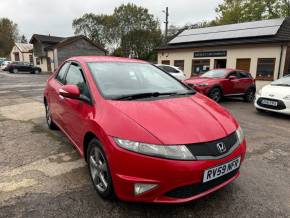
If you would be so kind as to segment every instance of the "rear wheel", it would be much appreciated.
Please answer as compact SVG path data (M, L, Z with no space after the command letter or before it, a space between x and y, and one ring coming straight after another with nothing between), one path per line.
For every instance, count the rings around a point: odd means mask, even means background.
M208 95L210 98L217 102L219 102L221 100L222 96L222 92L220 88L216 87L211 90L210 91Z
M11 71L14 73L18 73L19 72L18 69L15 68Z
M89 143L88 148L87 155L88 167L91 179L95 189L102 198L111 200L115 198L111 174L106 156L103 150L101 145L97 139L94 139Z
M253 101L255 97L255 91L252 87L251 89L249 89L246 93L244 97L244 101L249 102L253 102Z
M57 127L53 121L52 118L50 109L47 103L45 104L46 120L47 124L49 128L49 129L54 130L58 129L57 128Z

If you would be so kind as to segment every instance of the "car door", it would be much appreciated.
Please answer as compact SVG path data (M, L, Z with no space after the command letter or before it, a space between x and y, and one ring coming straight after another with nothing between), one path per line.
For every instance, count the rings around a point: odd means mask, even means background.
M226 80L223 82L225 83L224 92L225 95L229 95L238 94L239 92L239 84L240 80L239 79L239 75L237 71L232 71L226 76ZM234 79L230 79L231 76L237 77Z
M241 71L240 70L239 75L240 80L239 87L240 93L246 93L250 86L252 85L253 81L249 73Z
M54 122L58 124L61 128L64 128L63 115L65 112L63 108L62 103L63 99L62 98L59 94L59 89L64 85L65 81L65 76L67 71L70 64L69 62L65 62L60 68L57 73L55 77L50 80L49 79L48 88L48 99L51 112Z
M88 102L82 100L65 98L64 98L62 102L63 110L66 112L63 117L64 124L65 130L70 137L77 145L81 145L82 139L83 134L85 130L85 126L89 116L93 111L91 96L87 82L85 78L83 70L80 64L73 61L70 65L65 78L65 84L72 84L78 86L80 90L80 94L86 97L90 101Z

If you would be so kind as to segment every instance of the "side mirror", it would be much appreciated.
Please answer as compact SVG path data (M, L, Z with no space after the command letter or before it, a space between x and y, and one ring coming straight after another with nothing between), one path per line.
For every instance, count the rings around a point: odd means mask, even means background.
M237 77L235 76L229 76L228 79L231 80L237 79Z
M80 91L79 87L78 87L75 85L66 85L62 86L59 90L59 95L67 98L75 99L79 99L80 97Z

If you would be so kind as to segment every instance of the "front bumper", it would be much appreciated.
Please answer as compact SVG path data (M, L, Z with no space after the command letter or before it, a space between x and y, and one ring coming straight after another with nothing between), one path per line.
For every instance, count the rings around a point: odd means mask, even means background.
M274 112L283 114L290 115L290 100L279 99L268 97L265 99L270 99L282 102L285 107L284 109L279 109L271 108L264 106L263 106L257 102L262 98L264 98L263 96L257 95L255 99L255 103L254 104L257 109L258 109Z
M130 201L152 202L159 203L179 203L191 201L204 196L221 188L228 184L237 178L240 174L238 170L229 178L224 179L215 184L211 184L209 187L198 188L202 186L203 175L205 170L227 162L241 155L241 161L244 160L246 149L246 143L245 141L239 146L228 156L224 158L216 160L181 161L162 159L138 154L119 148L111 139L111 152L115 155L109 155L109 159L113 182L114 187L116 194L121 200ZM134 193L134 183L153 183L159 185L155 188L142 194L136 196ZM179 189L183 190L184 188L188 187L187 192L191 186L196 188L193 192L180 195L171 194L177 191L179 194Z

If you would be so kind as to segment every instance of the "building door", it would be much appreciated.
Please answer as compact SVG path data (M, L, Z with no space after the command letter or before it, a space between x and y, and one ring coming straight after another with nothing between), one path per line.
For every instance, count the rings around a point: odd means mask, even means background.
M192 62L192 75L197 75L207 72L210 68L210 59L198 59L200 60L193 59Z
M47 57L47 68L48 72L51 72L51 61L50 57Z
M226 68L227 63L227 59L215 59L214 64L214 68L217 68L215 69L220 68Z
M250 69L251 59L249 58L245 59L237 59L236 68L237 69L248 72L250 72Z

